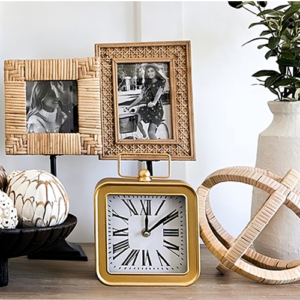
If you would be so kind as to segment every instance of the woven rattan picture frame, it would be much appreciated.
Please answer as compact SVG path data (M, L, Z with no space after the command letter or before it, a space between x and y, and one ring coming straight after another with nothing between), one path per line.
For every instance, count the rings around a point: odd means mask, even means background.
M101 120L102 124L101 136L103 149L99 155L99 159L116 159L117 154L125 152L135 154L131 159L140 159L139 153L150 153L146 159L151 159L151 154L164 153L170 154L173 160L195 160L193 111L192 102L191 61L191 49L189 41L172 41L168 42L151 42L112 44L95 44L95 56L100 58ZM151 72L156 74L151 76Z
M100 65L99 58L67 59L27 60L8 60L4 62L5 104L5 120L6 154L19 155L99 155L101 152L101 132L100 109L100 90L99 77ZM67 113L62 112L62 102L54 91L54 86L63 86L66 82L71 83L71 86L76 87L76 91L72 92L76 101L76 115L77 129L61 132L60 129L54 130L29 130L29 125L28 118L31 114L29 110L33 97L28 97L28 86L46 86L52 92L47 92L45 97L40 96L38 102L43 104L38 105L34 108L41 118L45 118L40 107L44 107L46 99L51 94L57 106L55 113L57 113L56 120L60 117L64 119L68 119ZM38 98L36 95L41 89L33 94ZM45 95L40 92L40 95Z

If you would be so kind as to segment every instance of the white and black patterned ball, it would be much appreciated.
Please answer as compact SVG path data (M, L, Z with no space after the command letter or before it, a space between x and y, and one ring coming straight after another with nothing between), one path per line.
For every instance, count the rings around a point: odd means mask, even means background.
M14 209L14 204L13 200L9 198L9 197L5 192L1 191L0 192L0 229L15 229L18 223L17 211L15 207Z

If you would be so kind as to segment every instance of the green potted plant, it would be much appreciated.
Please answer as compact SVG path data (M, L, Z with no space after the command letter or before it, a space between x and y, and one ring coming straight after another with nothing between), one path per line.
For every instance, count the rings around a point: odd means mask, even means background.
M276 95L278 100L283 101L296 101L300 100L300 18L300 1L288 1L287 4L265 9L267 5L267 1L257 1L259 2L249 1L244 2L236 1L232 1L228 3L235 8L242 8L257 16L258 21L250 24L249 28L256 26L261 26L262 30L259 36L245 43L244 45L254 41L258 41L263 42L258 45L258 49L264 50L265 59L275 59L278 66L278 70L260 70L251 76L258 78L259 84L269 89L272 93Z
M276 101L269 101L268 105L274 116L272 123L259 135L257 151L256 167L270 171L282 177L291 168L300 171L300 44L300 1L290 1L286 4L270 8L265 1L256 2L248 1L246 2L228 2L232 7L244 9L259 18L248 27L260 26L262 30L259 36L245 43L259 41L258 48L263 54L267 60L275 60L275 69L260 70L253 74L259 84L263 86L276 96ZM257 251L265 255L280 259L291 260L300 259L300 218L290 210L282 208L275 215L270 222L255 241L254 245ZM259 210L266 200L266 195L260 189L253 189L251 216Z

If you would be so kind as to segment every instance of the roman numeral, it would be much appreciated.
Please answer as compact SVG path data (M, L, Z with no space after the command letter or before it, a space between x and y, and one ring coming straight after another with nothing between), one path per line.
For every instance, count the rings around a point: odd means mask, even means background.
M119 218L125 222L127 225L128 223L129 218L128 220L128 218L121 216L114 210L112 210L112 216L115 217Z
M170 265L167 261L160 253L157 249L156 251L161 265L162 267L164 264L168 266L170 266Z
M123 265L127 265L127 267L130 263L131 262L132 262L132 266L134 266L140 251L141 250L132 250L122 264Z
M178 217L178 211L174 210L170 213L170 214L166 216L166 219L163 223L164 225L168 223L174 219Z
M115 244L113 244L113 254L118 254L112 258L115 259L125 251L128 249L129 249L129 240L127 239L122 241L121 241Z
M163 236L170 237L178 237L179 235L179 229L165 229L164 227L163 232Z
M150 257L149 252L148 250L144 251L146 250L142 250L142 265L145 266L146 266L146 265L148 261L148 265L151 266L152 266L152 263Z
M179 246L176 245L172 243L165 240L162 241L166 244L162 245L165 247L177 256L179 257L179 254L173 251L179 251Z
M119 229L113 228L113 236L128 236L128 228Z
M151 200L140 200L140 202L142 207L141 216L143 213L143 211L145 215L151 215Z
M166 200L163 200L157 210L155 214L156 215L157 215L162 207Z
M128 207L131 214L138 215L138 213L135 207L130 199L126 200L127 199L122 199L122 200L127 207Z

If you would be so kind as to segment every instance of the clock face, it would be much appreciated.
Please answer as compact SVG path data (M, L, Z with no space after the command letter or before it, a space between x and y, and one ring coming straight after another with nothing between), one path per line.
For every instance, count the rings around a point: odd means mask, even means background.
M111 274L183 274L188 271L187 250L186 208L186 200L185 196L177 195L161 195L157 196L145 195L140 196L136 195L115 195L111 194L107 196L106 204L107 212L107 223L106 227L107 235L107 272Z

